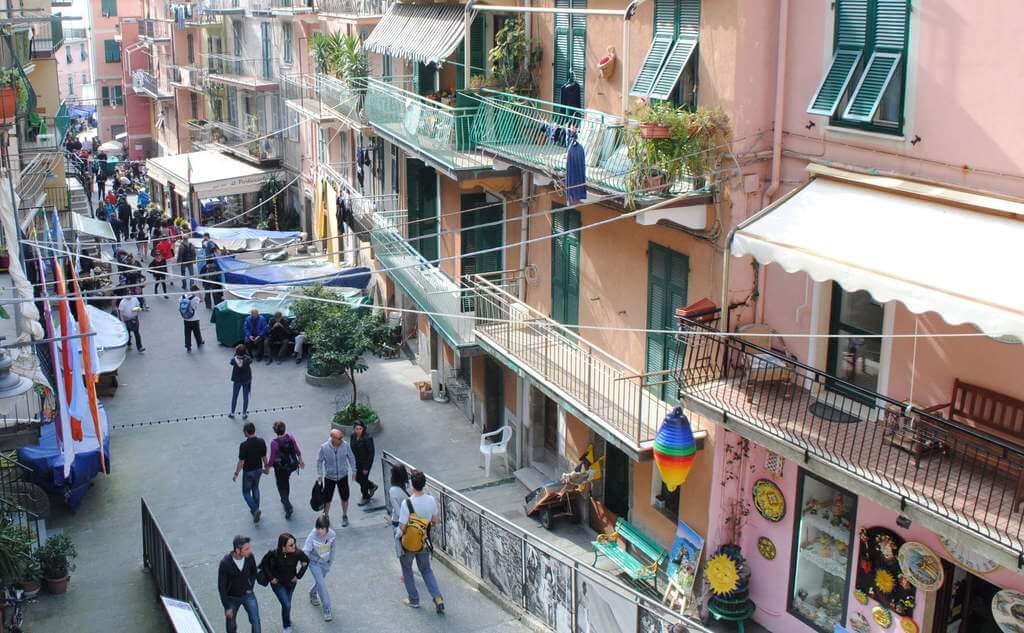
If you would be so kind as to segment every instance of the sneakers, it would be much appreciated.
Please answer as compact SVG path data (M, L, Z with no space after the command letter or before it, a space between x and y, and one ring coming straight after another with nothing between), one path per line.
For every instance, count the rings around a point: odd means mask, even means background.
M293 513L293 508L292 510L291 508L286 510L285 515L286 520L291 518L291 517Z
M416 609L420 608L420 604L418 602L416 603L410 602L412 601L408 598L403 598L402 603L411 608Z
M329 622L333 620L333 615L330 609L329 609L324 608L323 613L324 621Z
M440 615L444 614L445 610L445 604L443 598L439 597L434 600L436 611L436 613Z
M253 514L253 519L254 523L259 523L259 522L261 518L261 510L256 510Z
M310 590L309 595L310 601L313 606L319 606L320 604L319 598L316 592L315 586Z
M356 504L359 506L364 506L370 503L370 499L368 498L363 498Z
M247 420L248 419L248 415L247 413L243 413L242 418L243 420Z
M342 527L346 527L349 525L349 521L347 515L343 515L342 523Z
M191 347L185 347L187 353L191 353L192 350Z
M292 633L292 628L289 626L283 628L282 633Z
M371 487L370 493L368 498L367 496L367 501L368 501L374 496L378 489L378 485L371 483L372 489Z
M236 415L232 412L233 413L229 413L227 417L230 419L235 419Z
M136 350L140 353L144 353L146 350L143 346L142 348L138 348L138 350Z

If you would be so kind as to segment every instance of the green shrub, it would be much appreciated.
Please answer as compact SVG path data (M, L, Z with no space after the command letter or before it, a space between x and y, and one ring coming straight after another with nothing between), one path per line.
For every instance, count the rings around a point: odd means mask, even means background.
M336 412L332 420L333 423L344 426L353 426L356 421L361 421L368 426L375 423L379 422L379 415L367 405L360 403L354 403Z

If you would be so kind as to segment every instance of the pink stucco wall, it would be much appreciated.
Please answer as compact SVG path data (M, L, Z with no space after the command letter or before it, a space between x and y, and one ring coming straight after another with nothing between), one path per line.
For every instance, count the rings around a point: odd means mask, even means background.
M72 76L74 80L74 89L73 96L79 99L83 98L85 85L92 83L92 77L89 57L92 53L87 40L83 39L66 40L63 46L55 55L58 65L58 86L62 100L69 98L68 85L68 76ZM81 59L81 49L84 45L86 52L86 59ZM71 63L67 62L67 51L71 51ZM86 79L83 83L83 74Z

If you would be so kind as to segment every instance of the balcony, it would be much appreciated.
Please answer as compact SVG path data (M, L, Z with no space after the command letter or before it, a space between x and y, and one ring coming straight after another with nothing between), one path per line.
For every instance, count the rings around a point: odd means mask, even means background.
M38 208L43 203L47 182L56 176L61 166L61 154L57 151L24 151L19 147L20 172L15 190L18 196L20 209ZM0 415L0 433L3 433L3 421Z
M148 19L139 20L139 39L148 45L167 43L171 42L171 27L172 23L170 20Z
M677 379L687 407L743 436L789 458L843 486L893 508L936 531L950 533L949 524L994 546L993 551L1014 553L1000 560L1016 563L1018 554L1024 553L1024 518L1017 507L1024 475L1024 449L993 436L861 388L737 336L724 336L700 322L680 317L679 345L685 348ZM823 409L833 412L829 421L812 413Z
M587 156L586 180L588 188L600 194L632 194L639 207L695 192L695 179L688 176L669 182L662 180L642 181L639 187L631 187L629 175L633 166L627 151L627 121L621 117L594 110L572 108L540 100L484 89L478 99L480 104L474 127L474 137L479 150L500 159L540 173L564 177L568 147L567 139L574 131Z
M490 170L493 162L476 151L473 136L473 124L477 107L457 107L445 104L374 78L367 80L367 89L364 106L367 120L378 132L408 152L427 161L453 179L458 179L458 171Z
M174 66L169 69L169 82L172 87L178 87L200 92L205 91L207 84L207 75L208 71L205 67L194 66Z
M384 14L392 4L394 0L318 0L317 4L320 14L333 17L361 19L370 18L378 18Z
M132 88L137 95L147 96L158 100L175 98L173 92L166 86L161 86L158 78L153 75L149 70L133 70L132 77Z
M219 53L206 55L209 81L229 85L251 91L260 92L275 91L279 89L278 81L273 78L272 62L268 59L248 58Z
M317 8L313 0L251 0L249 5L251 13L256 14L271 15L294 16L305 16L315 17L317 12Z
M35 23L35 34L30 43L30 57L35 58L51 58L63 44L65 39L62 22L60 14L55 14L47 21Z
M30 74L34 66L32 59L29 30L26 28L21 30L16 30L10 34L9 39L6 35L0 43L0 68L11 68L15 66L21 67L25 74Z
M247 131L224 122L199 120L187 122L193 145L199 149L211 149L228 152L250 162L260 165L278 164L282 158L281 139L278 132L272 136L266 137L267 132L259 131L253 121Z
M286 106L318 122L343 122L356 129L368 127L363 112L365 89L328 75L318 74L314 76L306 75L290 75L282 78L282 85Z
M586 341L568 328L542 314L504 290L474 275L469 282L473 292L477 320L474 325L475 341L486 351L522 373L528 374L554 399L565 404L574 415L635 460L649 459L658 427L673 405L659 399L639 382L640 372L627 366L610 354Z
M194 13L206 13L218 15L227 14L244 14L246 8L241 0L204 0L201 3L194 6Z

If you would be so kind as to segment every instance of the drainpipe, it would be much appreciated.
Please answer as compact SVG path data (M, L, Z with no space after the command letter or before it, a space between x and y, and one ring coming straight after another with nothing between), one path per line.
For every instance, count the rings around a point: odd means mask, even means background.
M633 0L626 8L623 18L623 35L622 68L621 72L622 76L621 97L621 111L623 118L627 115L629 103L629 82L630 40L630 31L631 21L637 9L645 0Z
M783 119L785 76L787 52L789 0L780 0L780 9L778 29L779 33L775 95L771 182L769 188L765 191L764 198L766 202L776 194L780 186L781 176L782 135Z
M519 268L521 276L518 283L518 293L520 301L526 302L526 284L525 273L528 263L528 239L529 205L528 201L532 196L532 177L527 172L523 171L522 176L522 184L521 189L522 193L521 204L520 237Z

